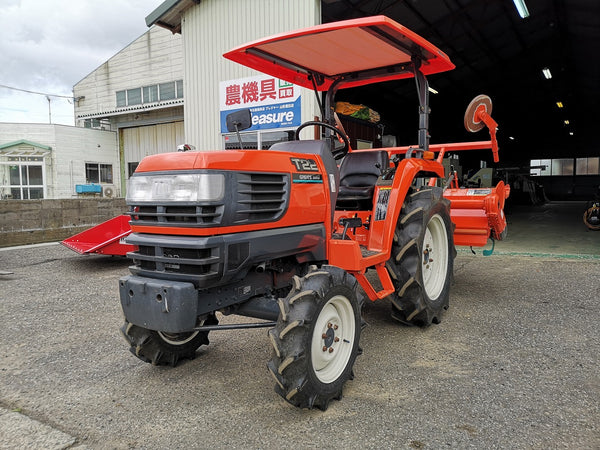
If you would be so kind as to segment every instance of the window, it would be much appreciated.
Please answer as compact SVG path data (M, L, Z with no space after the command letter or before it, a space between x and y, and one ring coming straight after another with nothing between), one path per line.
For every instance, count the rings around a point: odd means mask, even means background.
M244 149L258 149L258 136L257 132L248 132L246 133L239 133L243 144ZM240 145L236 133L222 135L224 138L225 149L239 149Z
M530 163L531 168L530 169L530 175L535 176L547 176L551 175L551 159L542 159L540 160L531 160Z
M19 200L40 199L44 199L44 182L43 157L39 156L9 156L4 164L0 164L0 179L3 179L6 185L0 187L1 198L10 198Z
M155 103L159 101L178 99L183 99L183 79L175 81L135 88L120 91L116 91L116 104L117 108L148 103Z
M127 105L135 105L140 104L142 103L141 88L137 88L135 89L131 89L127 90Z
M90 163L86 163L85 167L86 179L86 183L106 183L111 184L113 181L113 170L112 165L108 164Z
M573 163L573 159L569 158L570 159L552 159L552 170L551 175L556 176L560 176L573 175L574 171Z
M128 177L131 177L137 168L137 167L139 164L139 162L129 162L128 165Z
M103 125L100 119L92 118L94 119L85 119L84 123L84 127L87 128L92 128L99 129Z
M126 93L123 89L123 91L117 91L116 93L116 97L117 107L125 107L127 104L126 97Z
M600 157L590 157L588 158L577 158L576 163L576 175L596 175L600 174Z
M265 150L269 149L272 145L278 142L282 142L287 141L294 140L294 131L263 131L260 133L261 145L261 149Z
M150 103L157 102L158 100L158 88L157 84L152 86L147 86L143 88L143 102L146 103Z
M279 130L277 131L260 131L244 132L240 133L240 136L245 149L256 149L260 148L267 151L274 143L294 140L294 130ZM240 147L236 132L223 135L225 149L239 149Z
M168 100L176 98L175 83L176 82L168 82L170 83L165 83L159 84L160 100Z

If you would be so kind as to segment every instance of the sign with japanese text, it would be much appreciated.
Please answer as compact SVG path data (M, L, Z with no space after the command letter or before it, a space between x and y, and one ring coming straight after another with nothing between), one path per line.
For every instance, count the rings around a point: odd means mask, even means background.
M295 127L301 125L301 105L300 88L288 82L264 75L220 82L219 87L221 132L227 134L226 115L244 108L249 108L252 116L252 127L248 130L259 130Z

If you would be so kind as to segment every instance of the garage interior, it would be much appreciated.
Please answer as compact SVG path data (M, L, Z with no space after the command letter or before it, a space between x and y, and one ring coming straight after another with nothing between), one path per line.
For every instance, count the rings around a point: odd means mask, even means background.
M480 94L489 95L493 102L492 115L499 125L500 163L494 177L506 179L518 188L518 179L529 178L530 166L546 164L532 180L542 185L544 192L534 198L513 188L511 203L538 204L550 201L589 201L600 191L600 171L598 164L600 141L594 130L594 111L600 100L598 55L600 51L600 3L581 0L526 0L523 19L512 0L479 0L322 0L322 19L324 23L373 15L385 15L427 39L447 54L456 66L454 70L428 77L430 88L430 127L431 143L439 143L487 139L483 132L471 135L463 126L464 111L470 100ZM380 114L384 135L396 135L399 145L415 145L418 107L414 84L401 80L338 91L337 100L368 106ZM473 172L486 165L491 167L491 152L464 152L459 156L464 173Z

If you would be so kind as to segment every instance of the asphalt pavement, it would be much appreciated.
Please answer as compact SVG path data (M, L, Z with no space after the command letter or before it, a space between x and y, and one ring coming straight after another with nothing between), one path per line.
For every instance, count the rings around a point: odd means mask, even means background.
M293 409L273 391L273 380L265 367L271 350L265 329L211 332L211 345L201 348L196 359L172 368L154 367L133 357L119 331L123 319L118 298L118 278L128 273L128 260L102 256L81 256L57 244L0 250L0 343L0 449L131 448L156 449L223 448L434 448L535 448L600 449L600 341L597 328L600 317L600 232L585 235L587 253L571 248L553 252L540 247L529 253L527 243L498 245L496 254L488 257L463 249L457 256L450 306L441 323L424 329L400 326L390 318L390 303L385 300L365 305L364 316L369 325L363 332L361 342L364 352L355 363L355 379L345 385L343 400L332 402L327 412ZM221 317L222 322L235 322L240 318Z

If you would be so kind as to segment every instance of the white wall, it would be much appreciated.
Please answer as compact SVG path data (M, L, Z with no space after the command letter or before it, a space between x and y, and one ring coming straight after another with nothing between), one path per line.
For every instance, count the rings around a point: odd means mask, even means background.
M46 174L47 198L71 198L76 197L75 184L85 184L85 162L109 164L113 165L113 185L115 189L115 197L121 193L121 186L119 170L119 155L117 141L117 134L114 132L51 124L28 124L0 123L0 145L22 139L51 147L51 154L46 159Z
M154 26L149 30L77 83L74 87L74 94L75 98L85 95L85 99L75 102L76 125L81 126L81 117L91 114L115 112L116 108L116 91L172 81L181 80L183 76L183 51L181 35L172 33L166 29Z
M320 0L205 0L186 11L182 20L182 33L184 41L185 140L199 149L205 150L222 148L219 119L219 82L234 79L257 75L257 72L224 59L221 55L231 49L247 42L278 33L319 24L321 19ZM309 90L302 90L302 121L311 120L314 116L319 114L314 93Z
M117 143L117 136L115 132L90 129L84 129L76 127L56 127L56 152L53 152L53 157L55 180L55 198L69 198L75 195L75 184L86 184L85 173L85 163L92 163L111 164L113 168L113 176L114 196L120 196L121 189L119 155Z

